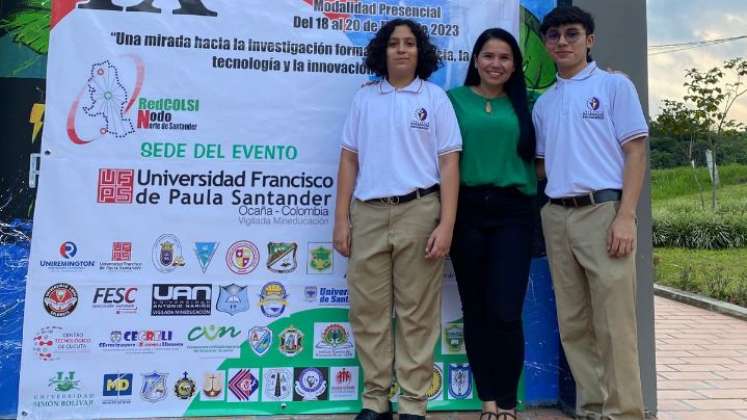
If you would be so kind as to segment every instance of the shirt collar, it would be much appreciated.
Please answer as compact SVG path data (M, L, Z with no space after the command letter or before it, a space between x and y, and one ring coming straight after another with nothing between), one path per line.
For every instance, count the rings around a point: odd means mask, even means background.
M422 88L423 84L423 80L416 76L412 82L404 88L398 89L391 85L384 77L379 84L379 91L383 94L387 94L397 90L401 92L419 93Z
M593 61L588 63L586 67L581 71L577 74L569 79L562 78L559 73L556 76L558 83L566 83L570 81L579 81L587 79L592 75L597 68L597 63Z

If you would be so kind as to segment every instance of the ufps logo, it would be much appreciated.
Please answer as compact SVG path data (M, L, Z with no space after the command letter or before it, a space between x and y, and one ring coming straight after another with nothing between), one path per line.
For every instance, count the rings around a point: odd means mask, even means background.
M115 373L113 374L104 374L103 393L101 394L105 397L130 396L132 395L132 387L133 373Z
M104 168L99 169L97 195L97 202L105 204L131 204L133 199L134 185L134 170L130 169L113 169Z

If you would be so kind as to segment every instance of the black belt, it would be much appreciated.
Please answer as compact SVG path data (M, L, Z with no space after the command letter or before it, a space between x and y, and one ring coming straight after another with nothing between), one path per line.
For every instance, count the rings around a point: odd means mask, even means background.
M378 198L367 200L364 201L367 203L375 203L392 205L403 204L410 201L420 198L429 194L440 190L439 183L432 186L424 189L419 188L412 192L404 195L398 196L394 196Z
M571 197L553 198L549 200L552 204L560 205L566 207L581 207L611 201L620 201L623 191L615 189L604 189L583 195Z

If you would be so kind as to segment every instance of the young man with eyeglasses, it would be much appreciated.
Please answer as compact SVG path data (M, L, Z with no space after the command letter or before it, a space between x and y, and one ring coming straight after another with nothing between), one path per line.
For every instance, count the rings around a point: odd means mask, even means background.
M542 221L555 292L561 339L577 388L577 412L583 419L642 419L644 415L637 348L635 251L636 241L636 210L646 167L646 143L648 129L635 87L624 75L610 73L598 68L590 53L595 41L593 17L578 7L557 7L545 17L540 29L547 50L558 67L557 83L541 96L534 107L533 114L537 137L538 173L547 175L546 193L551 200L542 210Z

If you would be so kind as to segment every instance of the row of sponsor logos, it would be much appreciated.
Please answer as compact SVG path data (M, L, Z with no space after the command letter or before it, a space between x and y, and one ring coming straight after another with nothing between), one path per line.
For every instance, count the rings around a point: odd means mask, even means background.
M151 285L150 316L211 316L213 307L213 285L208 283L202 284L193 284L155 284ZM90 300L92 309L112 311L115 315L138 313L138 293L140 289L134 286L121 286L119 287L101 287L93 288L93 295ZM43 306L47 313L56 318L70 316L80 305L80 294L72 284L60 282L49 286L43 296ZM256 305L266 318L277 318L287 313L290 295L282 282L272 281L265 284L258 289ZM227 285L218 285L218 295L215 301L215 310L232 316L241 313L251 309L249 287L232 283ZM331 287L305 286L304 291L304 302L321 306L349 307L348 289Z
M236 357L243 346L247 347L258 357L262 357L274 350L285 357L292 358L311 350L314 359L354 359L356 355L353 335L349 322L316 322L313 326L312 345L307 344L307 334L300 328L290 325L277 334L268 326L254 326L245 331L242 326L206 324L194 325L177 332L173 329L128 328L112 330L104 337L94 340L86 330L53 326L46 326L39 329L33 337L32 350L37 359L46 362L68 359L77 355L86 355L95 351L136 355L180 351L190 351L195 354L211 357L218 355Z
M347 401L359 399L359 366L341 366L337 367L289 367L237 368L204 372L196 379L188 370L175 374L158 370L137 374L129 372L105 373L99 385L87 384L79 378L76 370L56 371L49 380L47 391L33 394L33 405L37 408L81 408L93 406L98 401L104 405L121 405L132 404L137 391L140 400L154 404L169 399L190 401L198 394L200 401L237 403L252 402L329 401ZM445 381L443 364L437 362L433 367L432 381L427 393L428 400L444 400L444 384L449 399L473 399L473 383L471 370L467 364L449 363ZM400 387L395 382L390 391L390 399L397 401Z
M185 351L208 358L220 355L226 357L238 357L243 347L245 353L250 350L259 358L271 353L291 358L311 351L313 359L352 359L356 357L354 336L349 322L314 322L313 327L312 344L307 343L308 332L291 324L278 333L266 326L255 325L247 329L239 325L211 324L195 324L176 330L172 327L158 328L129 327L111 330L95 341L87 330L56 326L46 326L39 329L34 336L31 350L38 360L45 361L64 360L96 351L109 354L114 353L137 355L179 351ZM441 353L445 355L464 355L464 338L462 323L448 323L443 327Z
M70 271L74 272L98 268L110 272L135 272L143 269L143 262L133 260L133 242L112 242L111 261L99 261L79 258L79 248L75 242L65 241L58 248L60 259L43 259L39 261L40 267L50 271ZM163 273L169 273L188 265L181 242L177 236L172 234L163 234L156 239L152 247L151 258L154 268ZM258 267L262 257L259 249L253 242L246 240L238 240L229 245L225 252L225 265L232 273L242 275L251 273ZM292 273L298 270L298 242L271 242L267 242L267 255L265 259L265 266L269 272L281 274ZM332 244L328 242L306 242L306 274L332 274L334 270L334 256ZM195 241L192 248L198 264L203 274L207 272L220 246L218 241Z

